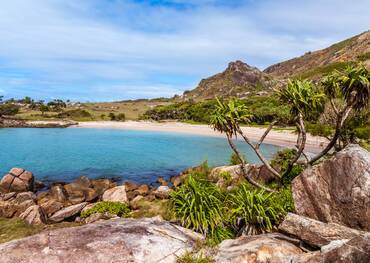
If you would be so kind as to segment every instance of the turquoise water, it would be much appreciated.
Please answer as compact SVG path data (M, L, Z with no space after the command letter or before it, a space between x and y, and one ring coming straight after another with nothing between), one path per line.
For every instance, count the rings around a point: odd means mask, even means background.
M153 183L159 175L167 178L180 172L188 167L197 165L207 159L210 165L220 165L227 164L231 153L227 143L226 139L202 136L155 132L103 129L0 129L0 172L2 176L13 167L21 167L33 172L38 180L49 182L58 181L70 181L82 175L86 175L91 178L114 178L119 181L132 180L141 183ZM240 142L241 149L250 162L258 162L257 158L248 147ZM263 145L262 151L270 157L279 148L271 145Z

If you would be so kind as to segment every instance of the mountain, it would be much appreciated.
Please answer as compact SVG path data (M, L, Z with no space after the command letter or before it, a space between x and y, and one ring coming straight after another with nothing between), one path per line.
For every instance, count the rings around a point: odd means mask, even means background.
M306 78L315 80L325 74L330 72L335 69L341 69L354 62L362 62L368 67L370 67L370 30L335 44L327 48L312 52L308 52L302 56L278 63L268 67L263 71L249 65L241 61L230 62L227 69L222 72L205 79L202 79L196 88L190 91L186 91L179 99L184 100L192 99L194 100L211 99L216 96L225 97L234 97L244 98L249 96L258 95L264 96L271 93L273 88L277 88L285 83L288 78Z
M302 56L285 61L271 66L263 71L273 77L281 78L296 77L315 79L335 69L341 69L354 62L363 62L368 68L370 65L370 30L335 44L327 48L312 52L308 52Z
M254 67L240 61L230 62L225 71L205 79L202 79L198 85L194 90L184 92L184 95L181 96L182 99L192 99L196 100L205 99L210 99L216 96L229 97L234 96L239 97L243 97L255 94L263 95L269 93L274 85L276 85L274 78Z

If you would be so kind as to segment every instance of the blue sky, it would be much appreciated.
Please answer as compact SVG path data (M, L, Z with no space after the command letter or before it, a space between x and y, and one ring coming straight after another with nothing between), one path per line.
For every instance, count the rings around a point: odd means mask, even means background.
M358 0L350 2L342 0L309 0L305 1L275 0L187 0L29 0L11 0L2 2L0 10L0 96L20 98L26 96L47 100L58 98L86 101L102 101L169 96L194 88L201 79L221 71L227 66L228 62L239 59L263 69L269 65L300 55L308 51L319 49L369 29L370 21L370 0Z

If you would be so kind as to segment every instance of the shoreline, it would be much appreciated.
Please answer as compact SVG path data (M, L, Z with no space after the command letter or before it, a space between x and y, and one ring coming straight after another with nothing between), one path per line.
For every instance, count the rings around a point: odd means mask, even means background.
M215 131L210 126L203 124L191 124L179 122L162 122L140 121L128 121L124 122L104 121L93 121L89 122L81 122L76 125L73 125L68 128L91 128L114 129L146 131L161 132L178 133L196 135L218 137L225 138L225 135ZM282 147L293 148L296 143L296 134L287 130L272 130L266 138L265 137L264 143ZM326 138L311 135L307 133L306 152L313 153L318 153L325 147L328 142ZM264 132L266 128L250 127L242 127L242 130L254 141L258 141Z

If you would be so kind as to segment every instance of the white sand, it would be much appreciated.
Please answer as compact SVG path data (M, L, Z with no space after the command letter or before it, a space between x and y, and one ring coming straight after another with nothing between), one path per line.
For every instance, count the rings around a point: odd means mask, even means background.
M100 121L98 122L82 122L77 125L70 127L77 128L98 128L121 129L132 130L149 131L191 134L198 135L224 137L226 136L217 132L207 125L199 125L176 122L160 122L138 121L115 122L107 121ZM283 131L272 130L266 138L265 137L264 143L285 147L293 147L296 143L297 135L290 131L285 130ZM307 152L314 153L318 152L329 142L325 138L313 136L307 134L306 149ZM254 141L258 141L264 132L265 128L249 127L243 127L242 129L249 138Z

